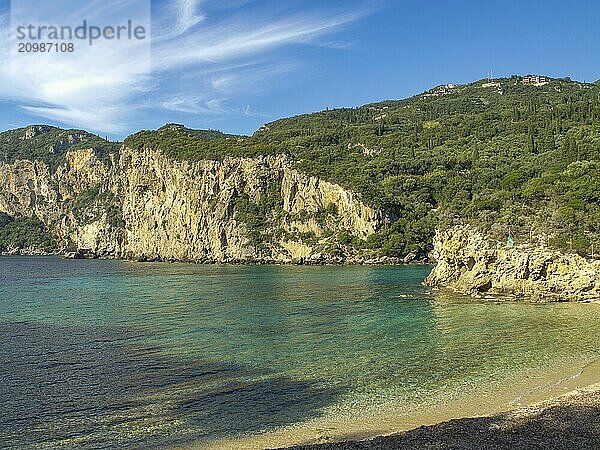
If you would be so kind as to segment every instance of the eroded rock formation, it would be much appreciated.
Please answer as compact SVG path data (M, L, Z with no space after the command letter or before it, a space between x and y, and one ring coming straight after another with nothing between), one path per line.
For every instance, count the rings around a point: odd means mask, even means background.
M358 255L340 239L341 234L364 239L393 219L387 214L369 207L354 194L338 185L299 173L285 156L261 156L254 158L227 157L220 161L206 160L195 162L171 160L159 151L148 149L136 151L123 147L117 156L101 159L91 150L68 151L64 162L54 169L39 161L21 161L0 165L0 210L12 216L36 216L46 224L58 241L61 251L84 249L98 256L152 260L290 262L296 260L341 260Z
M575 254L565 254L552 249L529 245L518 245L510 247L503 243L491 242L480 232L469 226L456 226L447 230L438 232L434 241L433 257L436 261L436 265L427 279L426 284L434 286L445 286L460 292L477 296L488 295L499 295L537 301L585 301L600 300L600 260L590 260Z

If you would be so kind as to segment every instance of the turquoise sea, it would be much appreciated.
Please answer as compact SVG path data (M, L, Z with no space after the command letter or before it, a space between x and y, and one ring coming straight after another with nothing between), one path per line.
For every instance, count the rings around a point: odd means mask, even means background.
M488 389L522 376L568 365L575 371L600 355L600 304L528 304L473 300L429 290L420 284L431 268L427 266L397 267L219 266L91 260L68 261L53 257L0 257L0 448L116 448L158 448L194 445L264 433L297 424L333 417L360 419L383 409L405 411Z

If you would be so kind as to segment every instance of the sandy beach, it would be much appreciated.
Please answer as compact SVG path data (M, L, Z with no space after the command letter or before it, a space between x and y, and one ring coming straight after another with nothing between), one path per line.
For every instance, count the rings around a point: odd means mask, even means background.
M531 389L517 400L516 407L507 411L478 416L474 415L443 421L430 425L425 425L397 433L368 439L351 439L334 442L286 447L295 450L420 449L456 450L531 449L544 449L587 450L600 448L600 361L596 360L588 364L578 373Z
M576 370L573 366L558 368L552 372L516 378L511 388L504 386L492 394L477 396L404 415L390 411L367 420L363 419L355 420L309 423L255 436L199 446L193 448L257 450L262 449L323 450L366 449L573 449L589 449L600 448L600 360L594 360Z
M570 449L593 449L600 448L600 383L567 393L559 397L491 416L456 419L429 426L423 426L405 432L364 441L350 441L290 447L296 450L402 449L474 449Z

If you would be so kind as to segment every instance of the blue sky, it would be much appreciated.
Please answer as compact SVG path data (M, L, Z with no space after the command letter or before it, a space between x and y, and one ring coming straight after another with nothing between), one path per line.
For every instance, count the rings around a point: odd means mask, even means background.
M479 1L309 0L159 0L114 0L115 5L129 4L128 16L143 18L151 9L152 31L151 62L145 69L143 58L127 53L127 64L117 64L108 46L92 59L76 59L65 65L40 61L8 70L10 60L4 54L0 68L0 131L39 122L81 128L119 139L139 129L154 129L168 122L183 123L192 128L211 128L233 133L250 134L264 123L292 115L343 106L355 106L379 100L405 98L442 83L462 83L484 78L491 69L495 77L532 73L590 81L600 78L600 5L593 1L522 1L483 2ZM113 0L77 1L88 6L85 18L100 20L99 5L111 4ZM10 1L0 0L0 25L4 31L10 26ZM56 18L47 17L48 22L59 20L65 9L61 7ZM57 4L39 0L26 0L32 4Z

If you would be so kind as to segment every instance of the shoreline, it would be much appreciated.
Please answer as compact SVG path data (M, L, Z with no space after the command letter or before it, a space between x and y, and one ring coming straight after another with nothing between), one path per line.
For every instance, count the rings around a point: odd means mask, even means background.
M257 259L237 260L239 259L218 260L208 259L188 260L161 258L127 258L107 255L91 257L93 256L82 255L79 257L68 256L64 253L43 253L39 252L23 253L0 252L0 257L54 257L67 260L101 260L146 263L188 264L197 265L226 265L249 266L353 266L395 266L399 267L412 266L432 266L436 263L427 259L416 259L406 262L401 258L384 256L362 259L345 258L333 259L311 259L309 258L296 260Z
M507 411L489 415L459 418L419 427L399 433L379 436L368 440L355 440L285 447L276 450L343 450L390 449L419 450L423 448L472 450L487 449L529 449L586 450L600 447L600 382L585 387L576 389L555 397Z
M600 448L600 358L596 358L573 370L573 366L567 363L559 367L548 376L542 375L547 369L536 369L538 376L522 374L521 382L516 381L512 387L500 387L490 396L474 392L464 398L451 400L442 404L425 406L410 413L399 411L396 407L370 418L328 420L318 419L309 422L246 437L193 444L184 448L257 450L261 449L318 450L424 448L452 449L509 448L515 447L492 446L493 442L480 442L477 446L468 447L471 434L464 436L458 428L471 429L470 433L484 436L485 430L475 429L479 425L505 421L505 425L499 426L496 430L503 430L516 420L533 420L547 409L552 407L561 408L565 398L572 399L583 392L593 396L593 400L585 398L579 402L585 405L593 401L597 406L593 420L598 423L597 439ZM453 440L456 434L465 440L446 445L446 440ZM410 446L414 435L420 435L418 445ZM579 448L575 447L528 447L522 443L520 448Z

